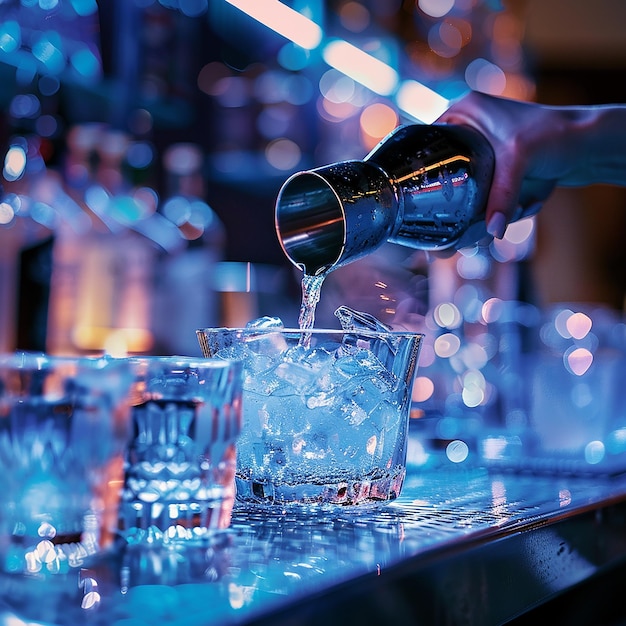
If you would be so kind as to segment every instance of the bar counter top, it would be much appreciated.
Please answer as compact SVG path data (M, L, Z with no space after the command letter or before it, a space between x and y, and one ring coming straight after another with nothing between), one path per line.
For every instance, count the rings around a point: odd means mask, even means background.
M111 626L238 624L284 626L367 624L502 624L623 563L626 557L626 476L577 476L503 472L478 468L444 467L425 469L410 466L401 497L392 503L374 508L256 508L237 504L230 528L216 537L213 545L174 550L148 546L119 549L77 571L46 577L21 578L4 574L1 585L0 624L99 624Z

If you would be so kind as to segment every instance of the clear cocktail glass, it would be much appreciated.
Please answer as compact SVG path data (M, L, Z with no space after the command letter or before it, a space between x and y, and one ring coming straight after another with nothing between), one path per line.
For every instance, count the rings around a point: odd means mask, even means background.
M130 432L128 397L132 381L132 371L127 361L95 357L64 357L22 352L0 355L0 466L3 478L0 493L0 571L41 577L66 573L113 547L116 538L119 502L123 476L123 456Z
M236 486L238 499L247 502L282 505L293 503L351 505L391 501L399 496L405 476L409 409L413 382L423 335L418 333L363 329L352 330L267 328L205 328L197 331L203 355L241 360L244 364L243 427L237 446Z
M177 356L147 356L129 358L135 376L131 396L132 435L126 453L125 472L119 523L120 532L130 545L193 543L207 543L217 531L229 527L235 492L234 482L236 443L241 427L242 363L224 360Z

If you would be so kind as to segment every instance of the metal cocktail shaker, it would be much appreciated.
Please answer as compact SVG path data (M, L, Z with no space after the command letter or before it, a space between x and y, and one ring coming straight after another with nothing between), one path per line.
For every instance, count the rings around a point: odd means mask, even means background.
M477 131L467 126L436 125L401 125L383 140L362 160L345 161L292 175L282 186L277 199L275 211L275 226L281 246L289 259L308 275L320 275L369 254L387 241L418 249L434 250L471 245L486 235L484 211L494 169L494 153L488 141Z

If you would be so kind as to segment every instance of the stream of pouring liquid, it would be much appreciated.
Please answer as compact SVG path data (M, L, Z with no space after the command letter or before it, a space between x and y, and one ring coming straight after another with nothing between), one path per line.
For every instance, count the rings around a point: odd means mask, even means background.
M304 274L302 280L302 300L298 322L300 330L309 330L313 328L315 319L316 307L319 301L322 286L326 273L318 275L312 275Z

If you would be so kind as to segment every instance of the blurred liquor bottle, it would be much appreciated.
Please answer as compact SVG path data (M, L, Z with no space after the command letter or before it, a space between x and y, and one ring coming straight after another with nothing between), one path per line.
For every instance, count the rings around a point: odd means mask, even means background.
M154 345L152 310L156 258L162 248L159 239L166 239L165 245L178 245L179 235L163 237L159 226L165 226L163 220L156 226L146 227L156 210L157 196L152 188L134 186L129 179L125 164L131 140L128 135L100 123L75 126L68 134L67 156L64 171L64 185L67 195L82 209L82 218L87 220L86 228L64 227L59 230L54 254L49 326L48 349L54 353L88 353L105 351L112 354L149 353Z
M84 268L94 256L93 238L105 237L110 231L109 227L88 208L85 196L94 183L95 148L103 129L103 125L94 123L75 126L69 130L66 140L66 152L61 173L63 189L70 201L75 203L80 212L72 223L60 228L57 235L58 239L53 258L54 271L51 283L51 303L48 322L48 335L47 348L52 354L75 354L81 352L74 341L81 298L79 294Z
M219 305L214 288L214 275L216 266L222 258L225 241L225 233L223 225L216 214L205 200L206 193L204 171L205 160L201 147L192 143L177 143L170 146L163 155L166 194L159 208L161 214L177 228L185 242L185 246L170 254L161 256L156 283L156 303L155 324L158 348L164 353L194 355L201 355L195 332L198 328L216 325L219 319Z
M55 208L39 197L48 180L48 172L42 151L40 138L33 134L17 133L8 140L3 156L0 204L0 350L9 351L16 349L44 350L45 344L51 265L51 255L56 227L59 217Z

